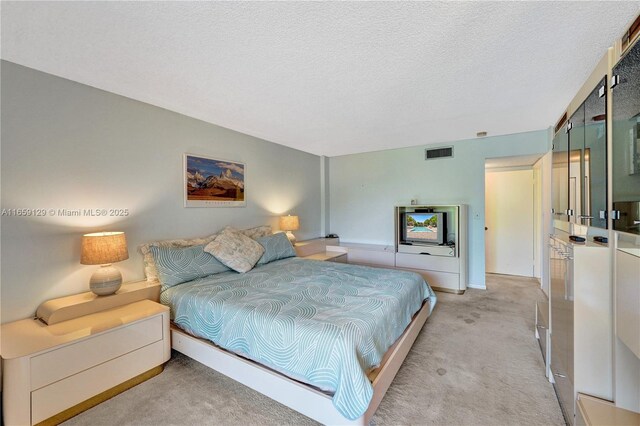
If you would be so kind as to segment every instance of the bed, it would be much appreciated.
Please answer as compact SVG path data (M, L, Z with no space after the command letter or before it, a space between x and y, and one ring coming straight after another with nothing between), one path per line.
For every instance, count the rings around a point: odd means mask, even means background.
M435 294L420 275L410 272L311 260L289 257L258 266L243 274L232 271L218 273L169 287L163 286L160 301L171 308L172 328L172 348L324 424L367 424L375 411L421 329L436 304Z
M172 320L171 332L172 348L323 424L367 424L374 413L436 303L435 294L420 275L410 272L297 258L295 250L284 233L273 233L269 225L243 230L227 227L215 234L200 238L159 241L145 244L139 248L144 257L147 281L158 280L162 283L160 301L170 307Z

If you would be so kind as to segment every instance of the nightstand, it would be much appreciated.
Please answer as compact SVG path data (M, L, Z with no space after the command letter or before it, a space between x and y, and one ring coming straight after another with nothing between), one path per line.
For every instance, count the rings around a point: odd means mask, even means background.
M305 259L311 259L315 260L328 261L340 263L347 263L347 252L331 251L327 250L324 252L317 253L303 257Z
M336 246L340 244L339 238L317 238L314 239L302 241L297 242L294 246L294 248L298 257L306 258L308 256L319 253L325 252L327 247L331 245Z
M86 295L69 296L85 300L78 316L48 325L37 319L27 319L1 325L1 345L0 349L3 362L3 416L5 425L46 424L57 424L161 372L164 364L170 357L169 308L149 300L140 300L102 310L105 305L116 304L118 300L128 301L129 296L118 299L116 295L96 298L97 302L86 301ZM69 310L68 297L44 303L57 303ZM104 298L116 298L109 301Z

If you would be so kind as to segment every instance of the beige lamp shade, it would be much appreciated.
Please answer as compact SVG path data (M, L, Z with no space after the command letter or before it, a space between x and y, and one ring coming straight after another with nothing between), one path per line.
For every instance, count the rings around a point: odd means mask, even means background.
M281 230L286 231L294 231L299 229L299 220L298 216L286 215L288 216L281 216L279 220L279 226Z
M81 264L90 265L102 265L109 264L125 260L129 258L125 233L123 232L101 232L83 235L82 242Z

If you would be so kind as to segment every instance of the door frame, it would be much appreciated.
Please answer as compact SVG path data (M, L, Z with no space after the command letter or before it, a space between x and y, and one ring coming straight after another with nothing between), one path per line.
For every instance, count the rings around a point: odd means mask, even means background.
M509 157L485 158L485 182L487 172L525 170L533 170L534 180L534 197L533 226L534 230L533 241L534 246L533 255L533 276L538 280L543 291L548 294L549 263L545 261L548 251L545 235L549 235L552 219L549 213L551 208L551 192L548 186L551 178L552 164L551 152L537 154ZM485 238L485 272L486 268L486 236ZM486 209L486 187L485 189L485 211Z

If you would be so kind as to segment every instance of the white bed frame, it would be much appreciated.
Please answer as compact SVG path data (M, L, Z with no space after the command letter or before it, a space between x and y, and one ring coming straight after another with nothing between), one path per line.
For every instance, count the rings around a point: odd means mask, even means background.
M355 420L349 420L342 416L333 405L331 397L309 386L296 381L265 367L219 348L206 340L197 338L174 326L171 329L172 348L201 363L323 424L330 425L367 425L375 412L431 312L431 302L428 298L404 332L385 356L386 360L373 380L372 384L374 391L371 402L365 414Z

